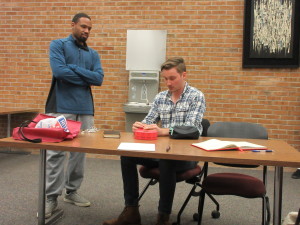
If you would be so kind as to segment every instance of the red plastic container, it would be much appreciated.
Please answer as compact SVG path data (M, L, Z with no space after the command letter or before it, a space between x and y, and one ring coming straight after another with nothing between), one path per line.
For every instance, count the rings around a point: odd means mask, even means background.
M156 140L157 138L157 131L155 130L151 130L137 129L134 133L134 137L135 139L144 140Z

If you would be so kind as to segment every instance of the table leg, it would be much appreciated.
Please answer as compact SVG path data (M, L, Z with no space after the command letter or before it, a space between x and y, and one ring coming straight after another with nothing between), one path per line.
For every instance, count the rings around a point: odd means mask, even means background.
M8 114L7 123L7 137L10 137L11 133L10 135L11 129L11 114Z
M45 149L41 149L40 152L40 157L39 176L39 188L38 207L38 225L44 225L45 223L45 181L46 175L45 177L46 171L46 151Z
M40 154L39 181L39 188L38 207L38 225L49 225L54 224L63 217L63 210L59 209L48 219L45 222L45 206L46 194L45 190L46 184L46 155L47 151L46 149L42 149L40 150Z
M273 213L273 225L280 225L281 223L282 197L282 193L283 175L283 167L277 166L275 167L274 180L274 194Z
M7 114L7 133L6 137L10 137L10 134L11 130L10 132L11 128L11 114ZM11 153L11 148L9 147L7 147L7 150L1 151L0 152L1 153Z

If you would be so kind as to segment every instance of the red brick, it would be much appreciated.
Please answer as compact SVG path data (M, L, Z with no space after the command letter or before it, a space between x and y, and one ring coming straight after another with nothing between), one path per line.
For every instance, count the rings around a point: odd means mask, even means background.
M1 71L0 80L0 105L13 107L22 106L29 106L43 110L50 86L51 80L51 73L48 56L49 52L49 44L51 40L68 36L71 30L71 18L76 12L83 11L88 13L92 17L93 27L91 36L88 44L100 53L105 74L105 79L102 87L93 87L96 113L95 123L98 128L125 130L125 114L122 107L127 100L128 90L128 71L126 71L126 29L166 29L168 33L167 40L167 57L176 56L181 56L186 59L188 72L188 82L201 90L206 94L207 110L205 115L211 122L224 121L244 121L261 123L268 129L270 138L277 138L285 140L300 150L300 133L299 116L300 82L299 69L242 69L243 29L244 2L236 0L212 1L205 0L197 1L134 1L124 0L95 2L87 0L84 4L72 0L65 2L54 0L49 0L42 2L30 2L22 0L15 0L1 3L1 21L0 28L6 34L2 36L0 58ZM160 90L166 90L162 80ZM0 120L1 127L6 126Z

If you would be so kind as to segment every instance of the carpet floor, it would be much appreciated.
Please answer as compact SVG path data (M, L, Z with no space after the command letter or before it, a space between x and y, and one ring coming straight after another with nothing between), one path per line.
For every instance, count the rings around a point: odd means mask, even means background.
M119 215L122 210L124 205L120 164L119 160L92 158L87 158L84 181L79 192L81 194L92 202L92 206L85 208L76 206L63 202L62 197L59 197L59 208L64 210L63 218L56 224L61 225L100 225L105 220L113 218ZM2 154L0 156L0 225L30 225L37 224L38 181L39 173L39 155L35 154L24 155L10 154ZM261 199L248 199L232 196L216 196L220 204L221 217L218 219L212 219L210 215L214 207L210 199L206 198L205 206L202 224L213 225L256 225L261 223ZM284 174L283 193L282 220L290 211L298 212L300 205L300 180L291 178L291 168ZM154 225L157 213L158 191L158 185L150 187L140 202L140 209L143 225ZM182 182L177 184L176 192L173 207L172 221L176 220L176 215L184 200L191 188L191 185ZM197 223L193 221L193 214L197 211L198 198L193 197L182 216L181 224L188 225L194 225ZM262 169L253 169L249 170L218 167L209 167L209 173L213 173L222 171L246 173L253 176L261 177L262 173ZM270 167L267 190L270 201L272 213L273 195L273 169L275 168ZM140 178L140 189L146 184L147 180Z

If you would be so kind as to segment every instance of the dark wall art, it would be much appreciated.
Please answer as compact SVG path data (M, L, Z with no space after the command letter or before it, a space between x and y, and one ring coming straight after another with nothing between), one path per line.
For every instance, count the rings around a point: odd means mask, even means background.
M300 0L245 0L244 29L243 58L243 67L246 68L252 67L279 68L295 68L299 67L299 56L300 10Z

